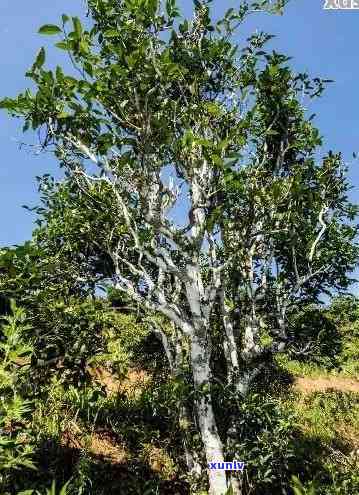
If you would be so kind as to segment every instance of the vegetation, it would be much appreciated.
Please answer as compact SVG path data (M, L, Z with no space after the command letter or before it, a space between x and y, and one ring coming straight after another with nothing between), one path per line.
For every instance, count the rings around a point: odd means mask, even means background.
M293 71L285 55L268 51L271 36L259 31L238 47L232 37L250 14L262 10L280 14L285 2L243 2L217 22L212 18L210 1L194 1L193 19L184 20L174 0L88 0L89 25L63 14L61 26L50 24L40 27L39 34L61 36L55 45L69 54L74 70L71 75L45 69L46 53L41 48L28 74L37 89L0 101L0 106L24 121L24 130L39 130L41 149L53 151L64 174L59 182L47 174L39 179L39 205L31 208L38 216L31 241L0 250L0 293L2 304L0 388L0 485L2 494L207 494L213 495L326 494L353 494L359 492L358 299L348 294L358 257L356 216L359 208L348 201L349 182L340 152L317 156L322 140L305 108L305 100L322 95L326 81ZM244 472L207 469L210 462L245 461ZM323 306L324 295L331 301Z

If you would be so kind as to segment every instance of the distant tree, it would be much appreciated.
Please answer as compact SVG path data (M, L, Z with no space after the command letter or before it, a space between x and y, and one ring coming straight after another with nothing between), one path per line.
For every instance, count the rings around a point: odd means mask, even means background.
M340 354L337 355L337 365L342 372L350 374L354 376L358 375L359 371L359 300L357 296L349 294L340 296L333 299L330 305L326 310L326 316L333 324L339 333L341 346Z
M172 374L177 375L188 352L194 395L194 413L207 463L225 461L226 444L235 431L235 424L220 436L212 399L214 341L225 355L227 383L240 397L249 392L252 382L273 355L285 349L293 340L287 329L288 312L300 301L316 301L322 293L333 288L344 290L350 282L347 274L357 263L356 227L351 224L358 210L347 201L348 184L341 155L330 152L320 160L315 151L323 143L299 99L321 95L325 81L292 72L285 56L263 49L271 37L261 32L250 37L241 49L232 42L232 34L251 12L260 10L279 11L285 2L242 2L238 9L230 9L218 23L211 20L209 2L196 1L192 20L182 20L174 0L168 0L164 6L156 0L88 0L88 9L94 25L87 31L78 18L62 17L62 27L46 24L39 32L64 36L56 45L70 54L77 76L66 76L59 66L54 71L44 69L45 51L41 49L28 75L39 88L34 95L29 90L14 99L5 98L0 105L25 120L25 128L41 129L43 149L53 149L74 194L66 198L64 211L55 202L48 206L53 212L45 218L44 243L48 245L46 229L52 226L58 231L51 240L66 239L79 268L88 264L92 254L108 264L96 265L97 275L146 310L156 334L161 338ZM229 488L240 494L241 488L235 474L227 479L224 471L207 469L211 495L221 495ZM187 452L188 469L201 474L200 453ZM177 206L183 222L176 223L172 214ZM220 338L213 339L220 318Z

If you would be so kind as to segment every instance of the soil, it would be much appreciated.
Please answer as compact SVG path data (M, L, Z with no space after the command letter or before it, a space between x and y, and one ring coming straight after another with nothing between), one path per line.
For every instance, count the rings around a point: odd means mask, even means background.
M294 387L303 393L307 394L318 391L336 390L346 392L354 392L359 393L359 380L354 378L338 377L332 376L334 377L318 377L314 378L306 377L299 377L295 379L294 383Z
M142 370L131 369L125 378L121 380L112 373L103 367L98 367L96 368L89 368L89 372L94 380L104 386L108 395L111 395L119 393L123 393L128 396L132 396L140 393L151 380L151 376L146 371Z

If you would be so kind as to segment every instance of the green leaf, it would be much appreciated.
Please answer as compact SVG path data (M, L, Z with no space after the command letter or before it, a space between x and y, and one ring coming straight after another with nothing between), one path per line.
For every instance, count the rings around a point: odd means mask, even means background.
M106 38L117 37L120 35L118 31L114 29L111 29L106 31L105 30L104 35Z
M71 115L66 112L60 112L57 116L58 119L64 119L70 116Z
M89 74L92 78L93 76L93 67L89 62L85 62L84 65L84 69L88 75Z
M69 45L66 41L62 41L55 44L56 47L61 49L64 50L68 51L69 49Z
M209 103L206 103L206 108L209 113L215 116L219 115L220 111L220 110L219 106L215 103L211 102L207 102Z
M75 32L78 38L81 38L83 31L81 23L78 17L74 17L72 18Z
M61 67L59 66L57 66L56 69L56 78L58 81L62 81L64 78L64 74Z
M0 101L0 108L6 109L9 110L15 110L16 108L16 101L10 98L5 98L1 100Z
M69 480L61 489L59 495L67 495L69 493L68 490L70 483L71 480Z
M46 50L42 47L39 51L37 55L36 59L33 66L35 69L35 67L40 68L44 65L46 56L45 51Z
M278 74L278 67L276 66L270 66L269 68L269 72L271 76L274 76Z
M47 24L48 25L44 25L39 29L38 33L40 34L49 35L53 35L61 33L62 31L59 27L55 25Z
M70 20L69 16L68 16L65 14L62 15L62 20L63 24L65 24Z
M212 155L212 160L215 165L223 165L223 161L221 157L215 154Z

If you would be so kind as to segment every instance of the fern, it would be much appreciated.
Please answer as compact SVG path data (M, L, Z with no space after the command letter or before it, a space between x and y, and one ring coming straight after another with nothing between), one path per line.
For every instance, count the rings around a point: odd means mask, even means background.
M307 487L303 485L297 476L292 476L292 480L291 487L293 489L294 495L317 495L315 488L311 482L309 486L307 486Z
M23 398L20 394L19 390L28 370L32 348L28 334L31 327L26 323L26 313L11 300L11 314L2 318L4 323L0 328L0 390L1 394L0 403L0 486L5 483L11 471L24 467L30 469L36 468L31 459L33 451L26 425L29 414L32 410L32 402Z
M66 484L62 486L59 491L56 488L56 482L54 479L50 488L46 489L46 492L42 494L42 493L36 490L32 490L30 489L22 491L17 493L17 495L69 495L69 485L71 480L69 480Z

